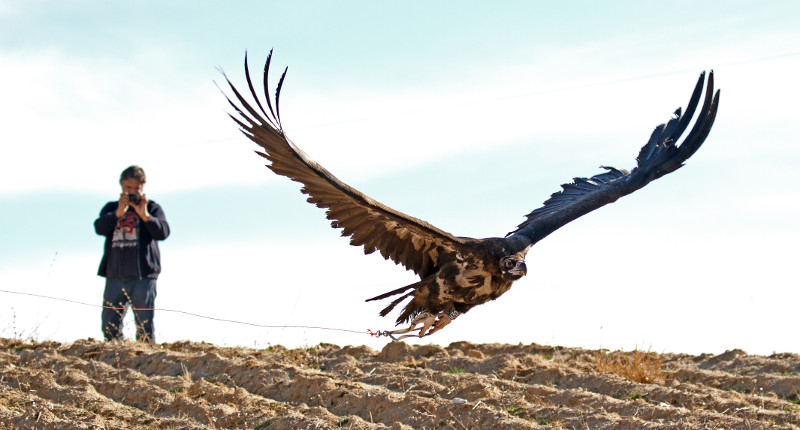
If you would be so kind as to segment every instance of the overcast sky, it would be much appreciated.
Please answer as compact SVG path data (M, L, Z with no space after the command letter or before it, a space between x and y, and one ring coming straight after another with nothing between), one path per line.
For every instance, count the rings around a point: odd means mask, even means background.
M0 290L44 295L99 305L104 283L96 274L104 240L91 227L104 203L119 198L118 174L130 164L139 164L148 172L147 195L162 205L174 233L162 246L163 264L156 307L270 326L322 326L358 331L392 329L395 314L380 319L381 304L363 300L414 281L414 275L376 255L366 256L330 227L323 211L307 204L297 184L271 173L227 115L230 109L214 82L222 83L221 69L242 89L245 51L256 75L272 47L274 70L290 67L280 102L284 128L296 144L344 181L383 203L463 237L503 236L570 178L598 174L600 164L629 169L653 128L686 103L700 71L713 69L722 95L716 123L705 145L679 171L616 203L581 218L536 245L528 255L529 274L500 299L474 309L441 332L422 341L446 345L453 341L529 343L696 353L741 348L751 353L800 352L797 324L800 193L794 184L800 157L796 128L800 90L800 4L794 1L558 2L370 2L0 1ZM385 341L362 334L327 330L253 327L162 311L155 316L158 341L201 340L226 345L308 345L324 342L382 347ZM0 335L67 341L101 336L99 308L0 291Z

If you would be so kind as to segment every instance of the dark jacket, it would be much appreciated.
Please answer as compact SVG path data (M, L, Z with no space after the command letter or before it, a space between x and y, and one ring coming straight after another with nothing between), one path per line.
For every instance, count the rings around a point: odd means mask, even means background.
M148 201L148 211L150 215L149 221L145 222L139 219L138 246L138 261L131 259L124 263L131 265L123 268L125 273L138 273L138 278L143 279L147 278L156 279L161 271L160 253L157 241L166 239L171 232L162 209L155 201ZM98 235L106 236L104 247L104 253L98 271L98 275L103 277L110 276L114 277L114 269L109 270L109 257L111 250L113 234L118 220L115 213L118 206L118 201L107 202L94 223L95 230ZM129 211L134 210L130 207Z

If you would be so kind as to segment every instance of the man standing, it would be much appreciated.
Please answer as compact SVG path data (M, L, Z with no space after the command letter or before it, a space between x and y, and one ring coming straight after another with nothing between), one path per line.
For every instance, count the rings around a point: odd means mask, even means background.
M94 223L96 234L105 236L104 252L97 274L106 278L102 316L102 330L106 340L122 339L122 322L128 303L134 310L137 341L155 343L153 318L156 293L156 280L161 270L160 253L157 241L166 239L170 232L163 210L157 203L149 200L143 192L146 177L143 169L136 165L125 168L120 177L121 193L118 201L109 202L104 206Z

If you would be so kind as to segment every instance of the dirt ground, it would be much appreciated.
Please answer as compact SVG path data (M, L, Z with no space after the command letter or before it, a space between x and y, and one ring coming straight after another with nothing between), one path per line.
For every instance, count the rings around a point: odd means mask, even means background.
M637 351L615 352L535 345L471 344L463 341L444 347L390 342L380 352L364 346L338 346L327 344L293 351L276 345L267 349L226 348L204 343L184 342L151 346L134 342L106 343L90 339L67 344L0 339L0 428L83 429L173 428L178 429L530 429L537 428L614 429L678 428L683 429L800 429L800 354L753 356L736 349L719 355L651 354Z

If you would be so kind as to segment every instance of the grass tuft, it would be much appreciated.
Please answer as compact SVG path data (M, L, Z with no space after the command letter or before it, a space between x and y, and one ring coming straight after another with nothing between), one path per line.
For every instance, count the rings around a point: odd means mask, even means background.
M527 412L523 406L513 406L506 409L506 412L510 414L511 415L521 418L527 418L528 416Z
M659 354L644 352L637 350L630 352L624 352L618 351L611 353L607 353L602 351L598 351L595 358L598 371L603 372L617 374L629 380L642 383L649 383L664 382L666 374L660 369L663 364L663 357Z

